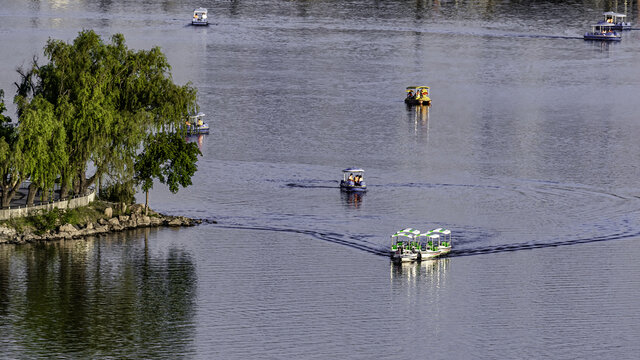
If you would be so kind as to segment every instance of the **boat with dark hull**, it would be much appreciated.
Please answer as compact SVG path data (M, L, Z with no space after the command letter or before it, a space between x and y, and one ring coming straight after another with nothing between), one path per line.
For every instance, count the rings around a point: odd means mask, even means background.
M364 192L367 190L367 186L364 180L363 176L364 170L360 168L349 168L342 170L343 178L340 182L340 188L342 191L353 192Z
M432 101L429 95L430 88L427 86L410 86L405 89L407 94L404 101L408 105L422 105L431 106Z
M612 24L612 30L631 30L632 25L630 22L626 22L626 15L610 11L603 13L604 19L597 23L600 24Z
M584 33L584 40L614 41L621 41L621 34L614 29L614 25L609 23L604 23L602 24L598 24L592 25L592 31Z

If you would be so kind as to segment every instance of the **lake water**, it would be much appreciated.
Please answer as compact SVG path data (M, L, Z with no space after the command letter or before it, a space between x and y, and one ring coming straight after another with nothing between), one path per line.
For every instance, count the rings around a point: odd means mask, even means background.
M4 357L15 358L381 359L421 358L448 359L544 358L563 359L636 359L640 351L640 166L640 100L640 31L625 31L621 43L584 42L582 35L606 10L626 11L634 25L640 17L638 2L564 1L292 1L264 0L248 1L54 0L30 1L4 0L0 9L0 86L12 100L17 66L27 66L35 54L43 61L42 50L48 37L70 41L83 29L93 29L104 37L123 32L130 48L161 47L172 65L173 79L180 84L190 81L198 88L200 106L213 132L196 139L203 153L193 185L175 195L157 184L149 201L157 211L218 221L191 228L142 230L83 240L0 247L0 348ZM427 230L442 226L452 229L454 249L447 259L397 266L386 255L390 234L407 226ZM352 166L364 167L369 192L360 196L348 196L337 189L341 169ZM431 109L407 108L402 100L407 85L431 85ZM203 29L188 25L195 6L208 7L212 25Z

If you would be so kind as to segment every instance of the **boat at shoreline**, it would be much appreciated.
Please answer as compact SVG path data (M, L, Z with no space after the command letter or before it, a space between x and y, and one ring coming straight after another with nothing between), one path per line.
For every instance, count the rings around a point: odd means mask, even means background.
M199 114L189 116L189 120L185 124L185 128L188 135L205 134L209 134L209 125L203 121L204 113L197 113Z
M193 12L192 25L201 26L205 26L209 25L208 20L208 10L205 8L200 8L202 7L198 8L195 8Z
M342 169L343 178L340 182L340 188L342 191L353 192L364 192L368 189L363 177L364 170L360 168L348 168L343 170Z
M426 86L409 86L405 89L407 94L404 101L408 105L422 105L431 106L431 98L429 97L429 93L430 87Z

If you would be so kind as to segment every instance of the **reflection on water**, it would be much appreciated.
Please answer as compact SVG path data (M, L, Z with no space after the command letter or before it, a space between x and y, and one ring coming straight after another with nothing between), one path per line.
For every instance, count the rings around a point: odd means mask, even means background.
M407 115L409 120L414 126L414 133L417 135L419 131L423 131L428 140L429 126L429 112L430 106L422 105L411 106L407 105Z
M350 208L357 208L361 207L363 199L366 193L362 192L353 192L341 191L341 197L345 207Z
M196 135L191 135L186 137L186 141L188 142L192 142L196 143L200 151L204 150L203 149L204 140L206 135L204 134L198 134Z
M163 357L170 353L189 353L194 331L193 324L197 277L191 254L171 247L166 253L153 254L149 249L147 239L148 228L144 234L138 233L136 241L120 236L63 241L41 244L0 247L0 313L12 312L12 318L0 321L0 334L12 338L11 345L35 355L51 354L100 354L117 357L134 354L147 358Z
M438 286L444 285L446 274L449 268L451 259L447 258L440 258L442 259L422 260L424 261L399 263L391 261L390 264L390 277L392 283L397 282L407 285L408 284L412 286L416 285L420 286L425 282Z

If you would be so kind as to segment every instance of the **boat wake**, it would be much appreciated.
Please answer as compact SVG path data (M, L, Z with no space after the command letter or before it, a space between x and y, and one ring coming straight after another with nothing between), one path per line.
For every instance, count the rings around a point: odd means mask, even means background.
M446 257L455 257L475 255L489 254L527 250L574 245L584 244L607 241L624 240L640 237L640 232L634 233L622 233L590 238L583 238L552 242L535 242L520 244L508 244L502 245L481 247L470 249L452 250Z
M389 254L388 249L384 248L380 248L379 244L372 243L365 240L366 237L346 236L342 234L331 232L326 232L313 230L309 230L285 228L263 227L255 226L227 225L221 225L217 224L217 227L231 229L236 229L262 231L291 233L307 235L320 240L349 247L367 252L375 255L386 256Z
M287 183L286 186L292 188L337 188L340 186L316 185L309 184L291 183Z

